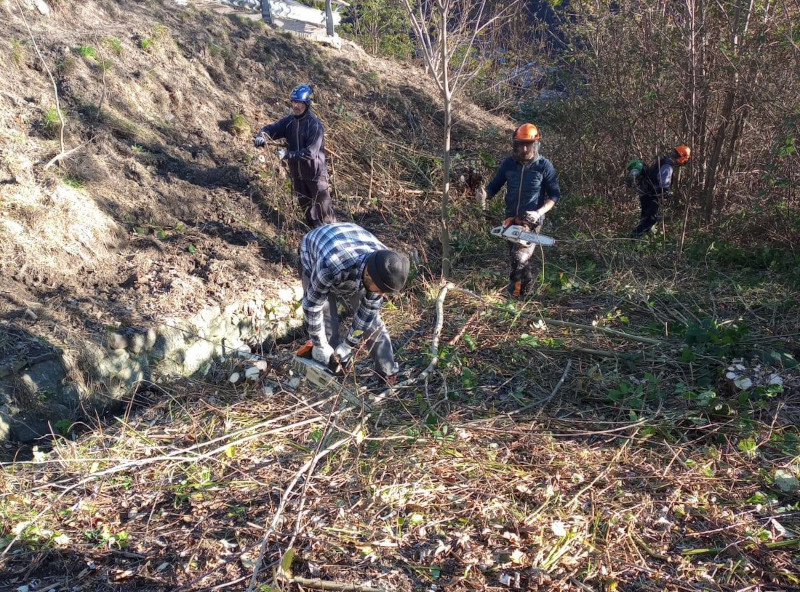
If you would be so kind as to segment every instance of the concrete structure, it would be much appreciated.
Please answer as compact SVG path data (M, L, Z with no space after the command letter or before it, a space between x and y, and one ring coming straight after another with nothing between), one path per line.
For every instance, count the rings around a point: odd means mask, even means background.
M341 22L341 16L339 9L343 6L349 6L344 0L332 0L333 8L331 18L333 25L333 36L327 35L327 21L325 11L316 9L291 0L261 0L261 7L263 20L275 26L289 31L296 34L312 38L319 41L330 44L338 48L341 47L341 42L334 29Z

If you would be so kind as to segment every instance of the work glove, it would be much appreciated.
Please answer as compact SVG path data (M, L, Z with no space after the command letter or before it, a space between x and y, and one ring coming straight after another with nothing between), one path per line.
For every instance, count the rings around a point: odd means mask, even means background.
M320 346L314 346L312 350L312 358L316 361L326 366L328 366L330 360L332 355L334 354L334 350L327 342L323 342Z
M266 138L264 133L263 132L259 132L254 138L254 144L256 147L260 147L265 145L266 143Z
M278 148L277 153L278 156L280 160L286 159L287 155L287 151L286 149L281 147L282 148Z
M543 216L536 210L531 211L526 211L524 215L523 219L525 223L532 227L536 226L539 222Z
M351 362L353 355L354 348L347 343L347 341L344 341L338 345L335 350L335 354L338 358L339 362L344 366L347 366Z
M291 160L300 158L300 152L298 151L289 151L286 157Z

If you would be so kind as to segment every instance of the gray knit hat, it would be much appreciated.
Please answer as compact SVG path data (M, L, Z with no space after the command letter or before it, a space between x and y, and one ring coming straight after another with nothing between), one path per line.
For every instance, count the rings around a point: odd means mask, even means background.
M370 276L382 292L398 292L403 288L406 282L409 271L409 260L403 255L391 250L379 250L368 256L366 267Z

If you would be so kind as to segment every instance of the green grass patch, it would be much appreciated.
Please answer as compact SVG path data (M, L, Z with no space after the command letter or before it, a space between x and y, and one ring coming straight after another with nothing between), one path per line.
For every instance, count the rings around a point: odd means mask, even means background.
M106 37L105 42L106 46L116 55L118 56L122 54L123 48L121 41L117 37L111 36L107 38Z
M86 58L97 59L98 55L97 50L91 46L85 45L77 48L77 52L81 57Z

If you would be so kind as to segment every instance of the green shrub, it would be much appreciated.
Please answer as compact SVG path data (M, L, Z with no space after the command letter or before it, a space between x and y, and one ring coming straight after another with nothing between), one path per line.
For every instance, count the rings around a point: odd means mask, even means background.
M81 57L87 58L96 59L98 55L96 49L90 46L81 46L77 48L77 52Z
M121 55L122 51L122 42L116 37L112 36L107 38L106 38L105 42L107 46L111 49L113 53L117 55Z
M43 125L43 129L47 137L54 138L60 134L61 124L61 119L58 110L54 107L52 107L45 113Z
M248 122L242 114L236 113L231 116L230 129L232 133L237 136L247 135L251 133L251 128Z

